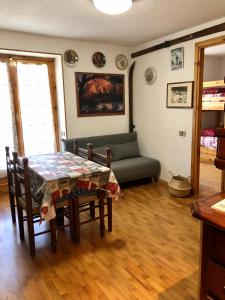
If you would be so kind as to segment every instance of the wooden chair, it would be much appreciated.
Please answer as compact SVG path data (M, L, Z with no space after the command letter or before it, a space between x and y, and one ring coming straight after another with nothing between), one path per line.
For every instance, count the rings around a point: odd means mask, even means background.
M107 197L105 191L98 190L98 191L78 189L74 189L72 193L74 197L75 203L75 242L78 243L80 242L80 225L85 224L89 222L94 221L100 219L100 233L103 238L105 232L104 219L106 217L108 217L108 231L111 232L112 230L112 199ZM75 154L82 157L101 164L106 166L110 168L111 162L111 153L110 148L106 148L106 155L99 154L94 151L91 143L87 145L88 149L80 148L77 142L75 142ZM80 213L84 212L89 210L91 218L87 220L80 222ZM95 217L95 211L97 207L99 210L99 217ZM105 214L104 206L107 205L107 213Z
M6 159L7 173L8 185L8 189L10 205L12 221L14 223L16 223L16 206L15 199L16 193L14 176L14 172L13 161L10 156L9 147L7 147L9 146L5 147L6 153Z
M42 234L51 233L51 247L53 252L57 251L56 250L56 246L57 242L56 237L56 218L49 220L50 229L46 230L36 233L34 231L34 223L40 222L40 203L32 196L30 184L30 179L28 165L28 159L24 157L22 161L18 160L18 155L15 151L13 154L13 161L15 173L16 196L18 217L20 238L23 242L24 238L24 221L27 221L30 255L35 257L35 237ZM73 217L74 215L72 199L63 199L57 202L57 207L67 207L69 211L71 238L72 242L75 242L74 221ZM21 192L22 188L20 187L24 187L24 194ZM23 211L26 211L26 216L23 216Z

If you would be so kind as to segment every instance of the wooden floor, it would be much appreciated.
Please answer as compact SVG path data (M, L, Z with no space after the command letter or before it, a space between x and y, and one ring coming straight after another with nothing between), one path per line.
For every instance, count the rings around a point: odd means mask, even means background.
M39 299L85 299L123 299L196 300L198 287L199 237L199 231L200 225L199 221L191 217L189 204L193 199L182 199L174 198L168 194L166 186L160 182L152 184L146 183L124 188L125 199L113 203L113 233L106 233L105 238L100 238L97 223L89 223L81 227L81 242L79 246L71 244L68 237L60 231L58 235L58 250L56 254L51 254L47 238L43 236L37 238L37 252L35 260L30 257L26 248L19 240L18 226L12 226L9 210L7 196L1 197L0 206L0 299ZM208 195L207 189L200 196Z
M208 193L216 193L220 192L221 188L221 170L218 169L213 165L212 164L200 163L200 194L202 191L205 192L207 190Z

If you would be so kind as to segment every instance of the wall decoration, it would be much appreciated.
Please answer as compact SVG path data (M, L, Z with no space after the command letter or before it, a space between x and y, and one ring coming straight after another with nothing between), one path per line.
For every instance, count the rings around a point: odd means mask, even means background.
M91 73L76 72L75 75L76 85L77 107L77 113L79 117L92 116L112 115L125 114L124 97L124 74L113 74Z
M105 65L106 61L105 55L101 52L95 52L92 57L92 61L95 66L99 68L103 67Z
M154 67L150 67L146 69L144 74L146 83L150 85L154 83L156 80L157 76L157 72L155 68Z
M188 81L190 82L169 83L167 85L167 108L191 108L193 105L193 81Z
M182 47L174 49L171 50L171 70L176 70L180 69L184 67L184 48Z
M128 61L126 56L122 54L121 54L117 56L115 61L116 65L119 70L124 70L126 69L128 65Z
M74 50L70 49L66 51L65 50L64 57L64 61L66 65L70 67L74 67L78 61L78 56L76 52Z

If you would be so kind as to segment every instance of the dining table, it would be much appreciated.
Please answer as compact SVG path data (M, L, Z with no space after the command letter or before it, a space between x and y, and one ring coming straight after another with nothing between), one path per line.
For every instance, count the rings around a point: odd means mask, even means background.
M41 217L47 221L56 217L55 205L58 200L69 195L74 188L89 190L102 190L106 192L107 196L116 200L119 198L120 188L118 183L111 169L105 166L69 152L57 152L55 153L41 154L28 156L29 164L29 169L31 190L34 197L40 204L40 211Z

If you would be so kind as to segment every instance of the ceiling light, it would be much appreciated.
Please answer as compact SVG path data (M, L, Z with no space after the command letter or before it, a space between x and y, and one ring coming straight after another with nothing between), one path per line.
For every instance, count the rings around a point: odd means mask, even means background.
M121 14L129 10L132 6L132 0L93 0L94 6L100 11L107 14L114 15Z

